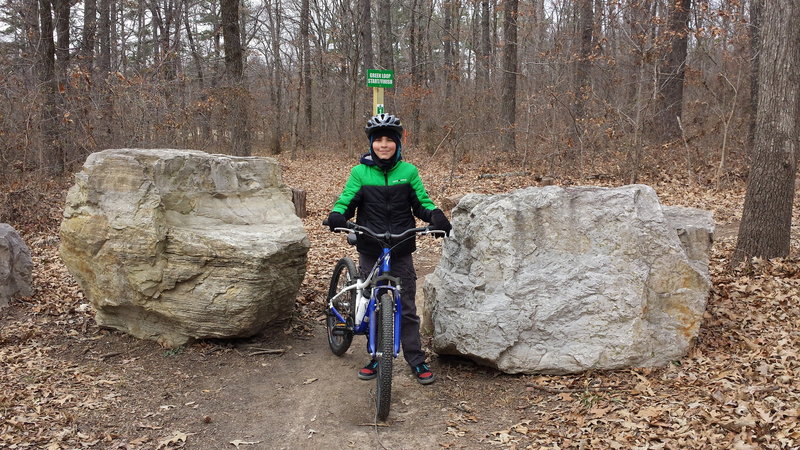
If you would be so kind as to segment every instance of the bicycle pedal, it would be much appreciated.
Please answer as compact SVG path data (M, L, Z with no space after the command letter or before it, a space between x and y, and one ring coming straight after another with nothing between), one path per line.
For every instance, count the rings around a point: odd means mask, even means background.
M351 332L346 326L345 324L337 324L331 331L332 336L333 335L340 336L344 336L350 334Z

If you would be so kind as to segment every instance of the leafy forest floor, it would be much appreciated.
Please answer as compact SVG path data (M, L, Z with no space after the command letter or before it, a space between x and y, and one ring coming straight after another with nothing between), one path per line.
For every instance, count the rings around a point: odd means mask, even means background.
M39 179L0 182L5 201L3 215L23 235L33 254L35 296L14 300L0 316L0 448L104 448L149 449L186 447L196 449L255 448L800 448L800 358L800 249L798 228L793 228L793 257L781 260L758 261L750 268L731 269L725 264L733 248L745 190L740 180L722 191L672 175L645 176L641 181L655 188L664 204L698 207L713 211L717 225L710 263L713 284L700 333L688 356L668 366L566 376L508 375L457 358L429 355L439 380L429 387L418 386L400 359L396 365L392 410L387 424L372 423L374 383L359 382L354 373L365 361L362 341L357 340L346 355L338 359L328 351L321 312L329 272L338 257L352 252L342 237L329 232L320 225L355 158L313 156L292 161L280 156L286 185L307 190L309 217L303 220L312 243L308 271L297 300L295 318L248 340L202 341L171 351L95 325L92 311L58 257L58 228L66 189L73 180L44 182ZM542 174L479 178L483 174L502 174L521 170L510 165L462 160L458 166L424 156L413 156L434 201L440 204L467 192L495 193L540 184ZM435 267L441 243L431 239L422 241L416 258L421 278ZM616 178L596 176L589 180L555 178L555 184L625 184ZM794 225L800 223L800 204L795 203Z

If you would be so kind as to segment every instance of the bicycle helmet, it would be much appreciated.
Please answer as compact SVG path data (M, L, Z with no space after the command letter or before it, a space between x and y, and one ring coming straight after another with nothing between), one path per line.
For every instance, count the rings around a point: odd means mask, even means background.
M374 116L369 119L365 128L365 132L369 138L376 131L390 130L394 132L399 136L402 136L403 128L399 119L395 115L383 113Z

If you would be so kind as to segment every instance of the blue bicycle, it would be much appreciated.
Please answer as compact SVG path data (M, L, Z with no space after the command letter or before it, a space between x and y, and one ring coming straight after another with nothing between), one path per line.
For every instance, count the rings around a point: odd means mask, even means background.
M368 238L377 240L383 246L382 254L365 278L361 278L353 260L348 257L341 258L335 266L329 287L326 314L326 326L330 349L336 356L341 356L350 348L354 334L366 335L368 352L378 363L377 376L376 413L377 419L383 421L388 417L391 398L393 358L397 357L400 350L401 294L399 279L390 275L391 252L394 247L416 235L446 234L442 231L432 230L426 227L409 229L399 234L377 233L366 227L348 221L347 228L336 228L335 231L348 232L348 243L355 244L356 239Z

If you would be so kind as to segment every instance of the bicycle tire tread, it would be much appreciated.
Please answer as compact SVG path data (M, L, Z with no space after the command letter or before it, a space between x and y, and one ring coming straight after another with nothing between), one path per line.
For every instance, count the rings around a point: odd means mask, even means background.
M380 341L379 348L381 355L379 359L376 398L377 419L383 421L388 417L390 408L392 383L392 374L394 339L394 297L388 293L383 293L380 298L380 318L378 324L379 328L378 332Z
M352 342L353 336L352 332L341 335L332 335L332 328L338 320L335 317L328 308L326 300L326 327L329 346L333 354L337 356L342 356L349 348ZM340 289L339 284L340 277L349 275L351 280L358 278L358 272L352 259L347 257L339 259L334 269L331 279L327 299L329 299L338 293ZM350 311L340 311L340 314L345 314L345 318L354 315L355 301L355 296L353 295L350 301Z

